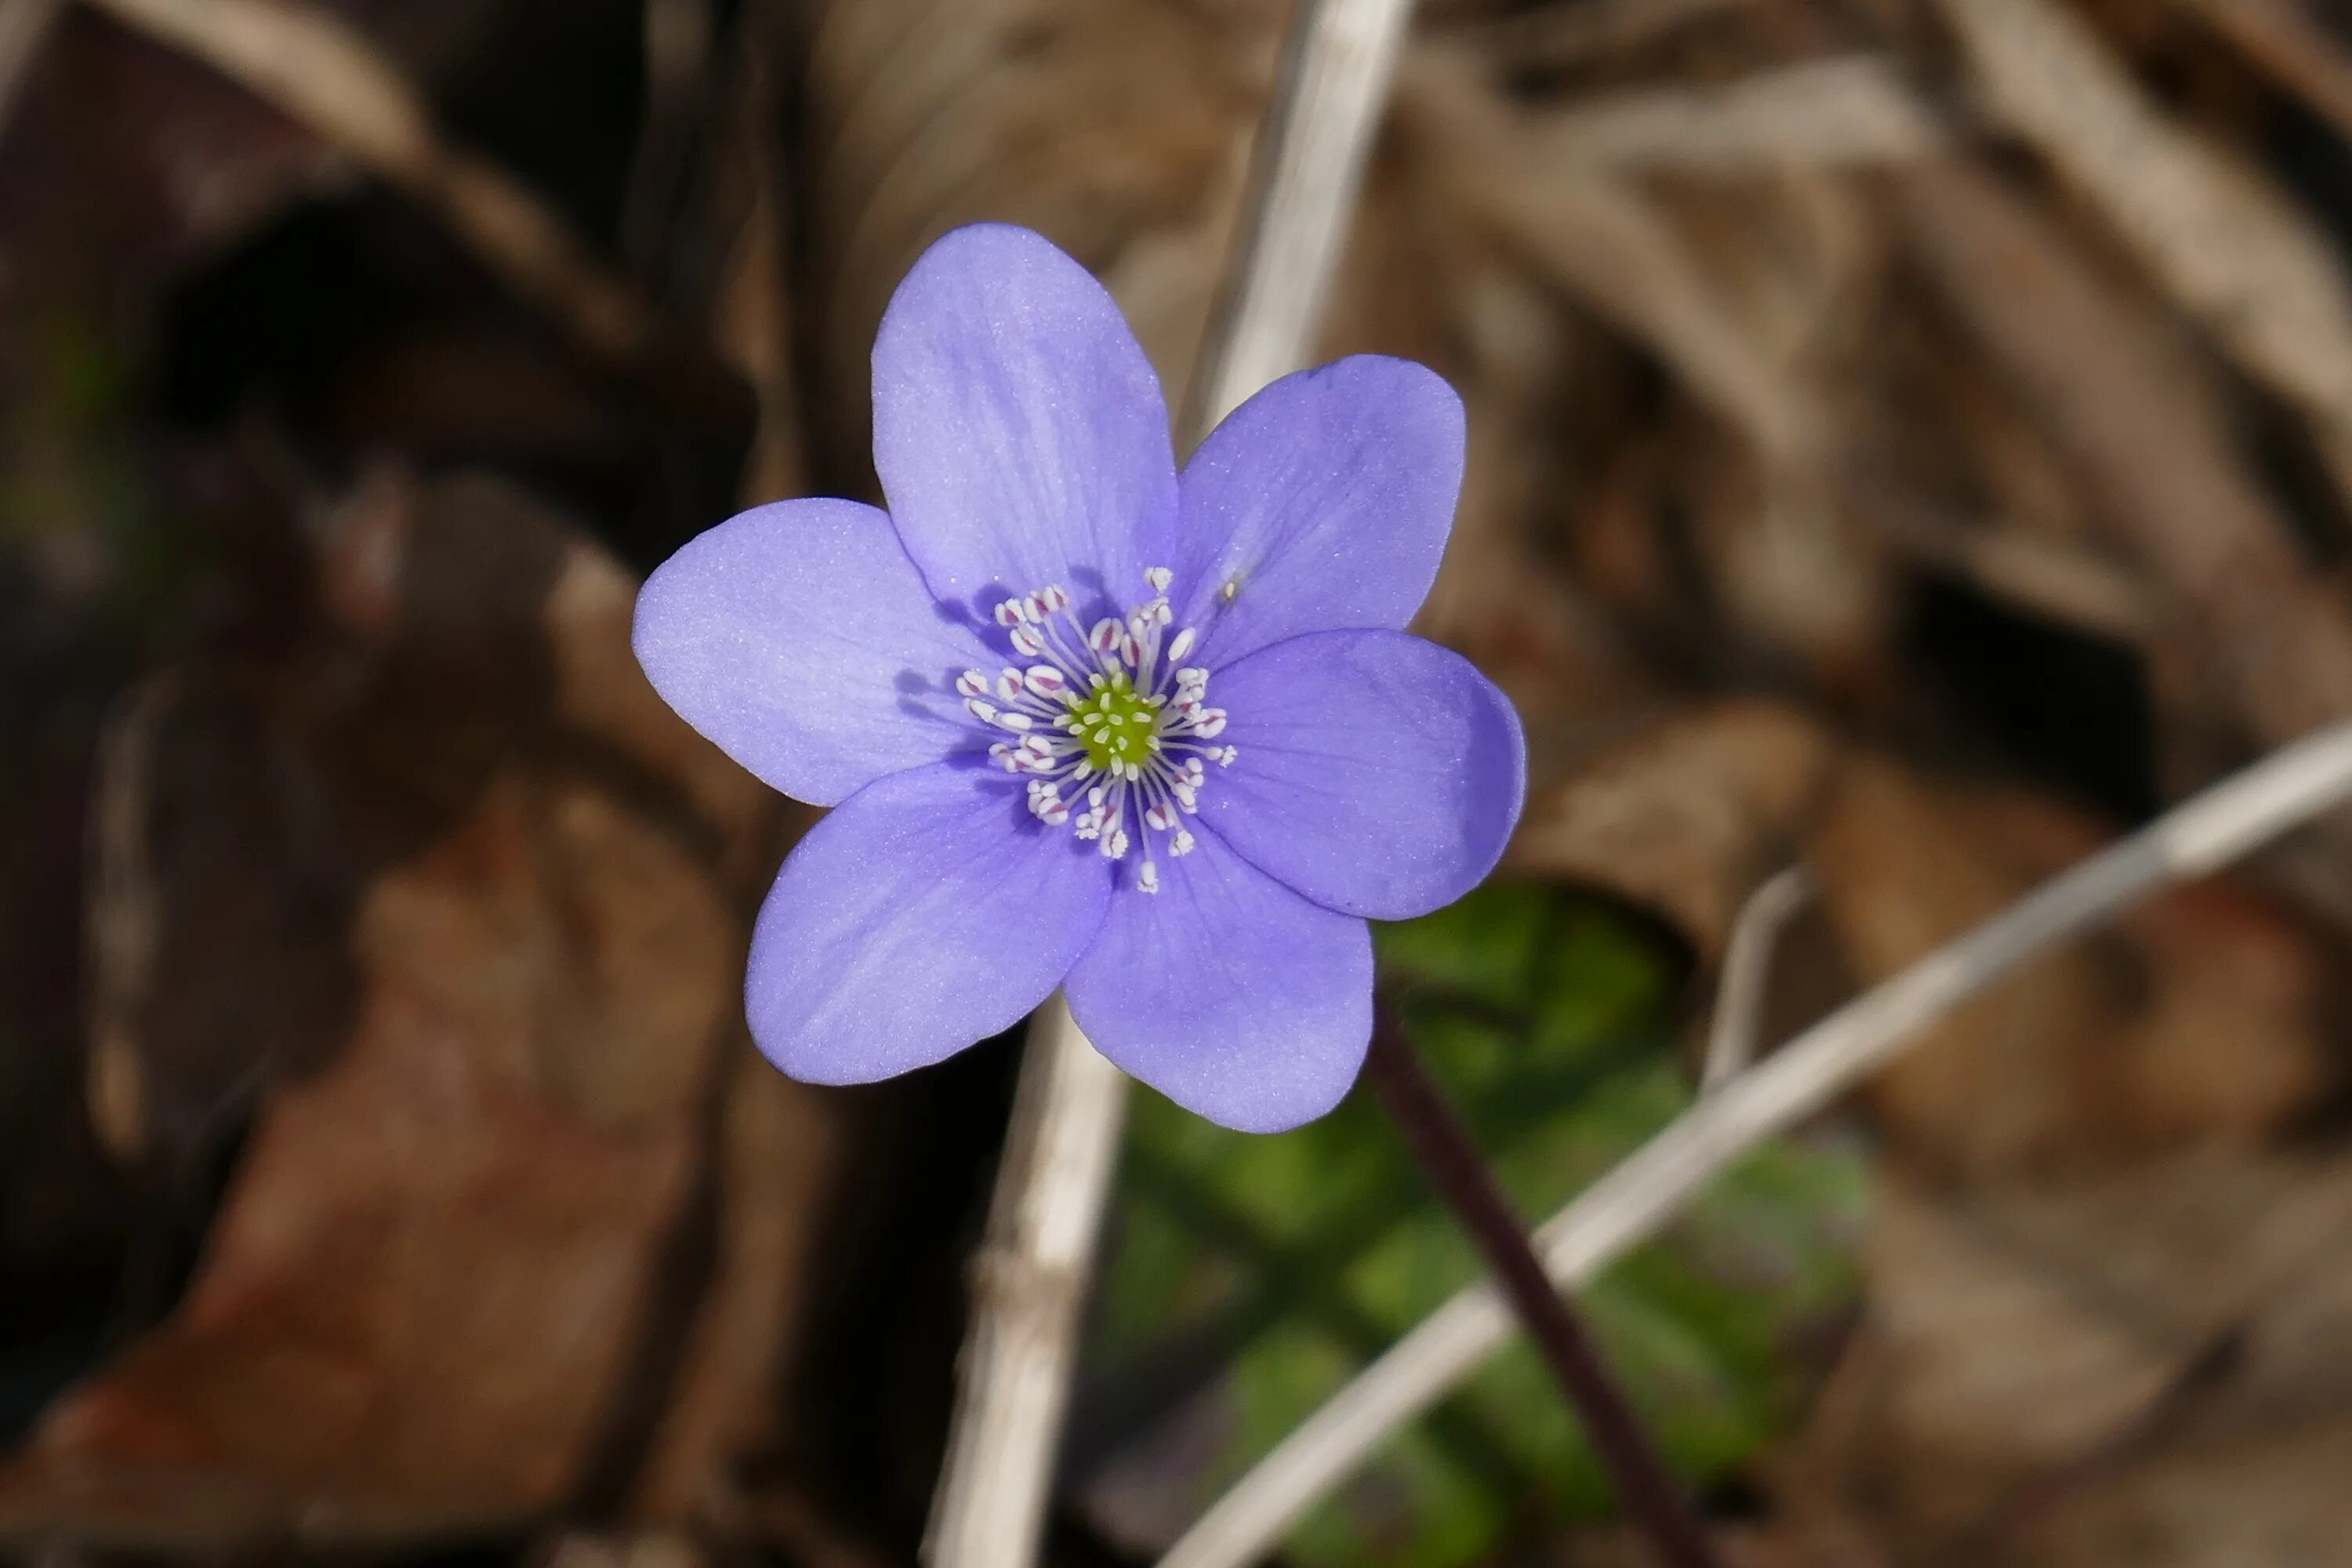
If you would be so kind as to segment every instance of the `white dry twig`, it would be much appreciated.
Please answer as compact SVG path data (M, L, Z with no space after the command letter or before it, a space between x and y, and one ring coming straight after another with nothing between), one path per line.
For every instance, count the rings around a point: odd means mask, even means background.
M1712 1092L1746 1069L1755 1058L1772 961L1786 924L1810 902L1814 889L1808 870L1800 866L1788 868L1765 881L1749 895L1737 917L1727 945L1701 1075L1701 1092Z
M1300 367L1309 349L1350 222L1375 132L1392 89L1412 0L1311 0L1299 10L1255 151L1244 208L1188 399L1185 431L1193 442L1263 385Z
M1089 1045L1057 993L1033 1026L983 1247L974 1265L971 1329L963 1349L962 1386L924 1557L934 1565L1026 1564L1034 1560L1050 1487L1095 1243L1111 1182L1126 1105L1125 1078Z
M1092 1248L1116 1163L1127 1080L1095 1051L1057 996L1032 1037L983 1250L948 1455L922 1554L929 1568L1027 1568L1035 1559L1053 1476ZM1181 430L1188 445L1263 384L1300 366L1309 352L1402 43L1411 0L1308 0L1300 9L1259 137L1242 224L1206 338Z
M2164 886L2210 874L2352 797L2352 722L2341 722L2281 749L2030 893L2012 906L1833 1013L1690 1110L1539 1227L1536 1237L1552 1277L1572 1289L1651 1235L1710 1179L1764 1140L1790 1129L1908 1047L1925 1027L1999 979ZM1159 1568L1241 1568L1264 1557L1307 1510L1352 1474L1389 1435L1444 1394L1504 1342L1513 1324L1509 1310L1484 1283L1462 1290L1286 1437L1163 1556Z

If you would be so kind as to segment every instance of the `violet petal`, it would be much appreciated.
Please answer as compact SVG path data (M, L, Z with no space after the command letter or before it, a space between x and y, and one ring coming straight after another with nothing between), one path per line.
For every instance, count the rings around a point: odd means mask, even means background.
M696 729L772 787L814 805L833 805L877 777L941 759L969 738L971 727L950 684L968 667L994 670L1001 662L970 630L943 617L881 511L846 500L812 498L754 508L696 537L656 570L638 595L632 637L636 657L659 694Z
M1465 468L1465 416L1460 399L1441 377L1415 362L1359 355L1276 381L1228 416L1193 455L1181 476L1183 538L1176 567L1176 624L1201 629L1201 663L1227 663L1286 637L1336 628L1403 628L1429 593L1452 521Z
M1202 816L1242 856L1307 897L1345 913L1391 920L1411 918L1443 906L1473 888L1495 866L1516 822L1525 790L1525 746L1517 715L1503 694L1460 655L1423 639L1391 630L1318 633L1276 643L1215 674L1210 700L1232 715L1224 739L1238 749L1238 762L1212 774L1201 795Z
M1108 867L1092 849L1035 822L1003 775L954 764L937 764L888 776L858 792L810 831L788 858L755 925L745 996L753 1036L762 1051L789 1077L817 1083L869 1082L931 1064L1016 1023L1048 995L1097 933L1112 890Z
M1370 1037L1372 954L1366 923L1312 903L1248 864L1205 830L1192 854L1158 860L1162 890L1150 896L1128 886L1115 895L1099 933L1066 981L1072 1014L1098 1050L1124 1070L1199 1115L1238 1131L1271 1133L1322 1116L1344 1096L1360 1067Z
M1121 608L1145 598L1142 571L1166 563L1176 515L1176 480L1165 405L1156 375L1108 293L1080 266L1035 233L998 224L953 230L921 256L896 292L878 331L873 356L875 462L905 546L939 597L984 614L994 599L1058 583L1090 614L1106 598Z

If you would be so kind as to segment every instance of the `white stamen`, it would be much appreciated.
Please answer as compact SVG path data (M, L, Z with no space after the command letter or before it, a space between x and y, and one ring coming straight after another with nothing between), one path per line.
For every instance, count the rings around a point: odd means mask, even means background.
M953 682L968 711L980 722L1019 738L988 746L990 759L1024 781L1027 808L1038 820L1096 844L1103 858L1118 862L1140 841L1143 863L1132 885L1150 893L1161 889L1154 847L1181 858L1198 848L1194 836L1181 826L1186 815L1197 813L1208 760L1230 766L1236 751L1203 744L1225 728L1227 712L1205 704L1211 671L1181 663L1201 640L1193 627L1171 628L1173 571L1153 566L1144 575L1152 597L1083 628L1069 612L1070 595L1057 584L994 605L992 616L1019 656L1036 662L988 673L966 669Z

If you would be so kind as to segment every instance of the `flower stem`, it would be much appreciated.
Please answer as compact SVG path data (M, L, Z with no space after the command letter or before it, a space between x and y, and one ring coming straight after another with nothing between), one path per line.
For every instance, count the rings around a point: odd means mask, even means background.
M1387 1001L1376 997L1374 1026L1367 1064L1367 1077L1425 1173L1464 1225L1557 1378L1632 1517L1646 1531L1661 1558L1675 1568L1716 1568L1717 1559L1700 1521L1608 1369L1568 1299L1554 1286L1529 1242L1526 1225L1496 1182L1456 1112L1428 1072Z

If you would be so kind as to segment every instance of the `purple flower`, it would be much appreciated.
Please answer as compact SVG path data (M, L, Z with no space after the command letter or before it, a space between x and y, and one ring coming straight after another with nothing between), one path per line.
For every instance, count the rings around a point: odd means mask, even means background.
M833 810L791 854L758 920L746 981L749 1018L761 1049L789 1076L821 1083L870 1081L934 1062L1015 1023L1060 986L1094 1044L1126 1070L1208 1119L1247 1131L1287 1129L1329 1110L1355 1078L1370 1037L1372 956L1366 920L1411 918L1455 900L1492 868L1518 815L1525 745L1507 700L1461 657L1402 631L1429 590L1448 530L1465 461L1461 403L1435 374L1405 360L1357 356L1273 384L1222 424L1179 475L1160 384L1108 293L1073 260L1028 230L984 225L950 233L916 263L886 313L874 351L875 460L891 510L820 498L754 508L696 539L654 574L638 600L634 647L656 689L685 719L775 789Z

